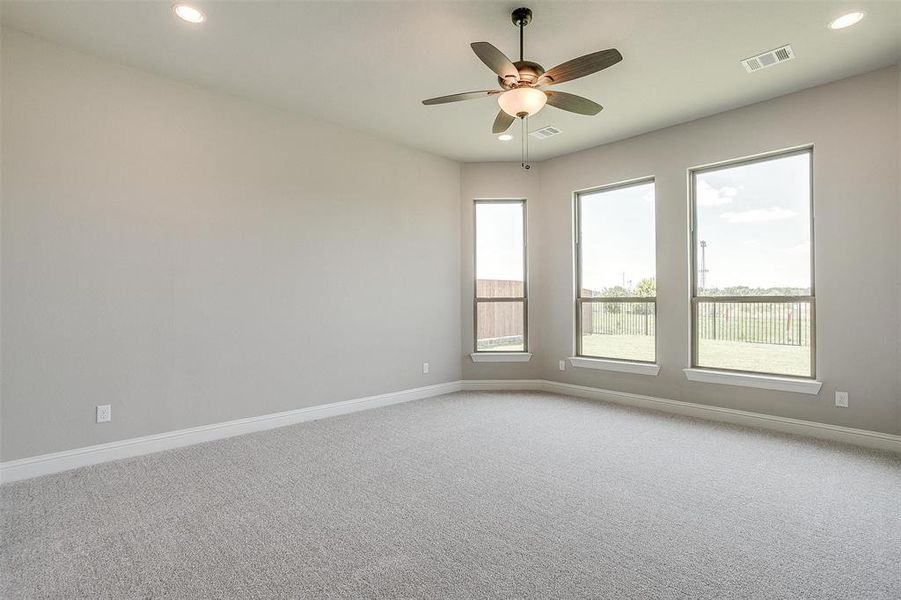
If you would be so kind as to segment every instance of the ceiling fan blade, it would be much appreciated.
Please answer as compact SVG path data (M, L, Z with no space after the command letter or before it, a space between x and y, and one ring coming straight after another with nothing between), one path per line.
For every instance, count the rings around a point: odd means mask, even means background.
M589 99L576 95L568 93L556 91L544 91L548 98L547 104L563 110L580 114L592 116L597 114L602 110L602 106Z
M492 132L495 134L499 134L505 132L515 120L515 117L511 116L502 110L500 110L497 115L493 125Z
M546 72L539 78L537 85L553 85L579 78L607 68L621 61L623 57L617 49L607 49L573 59L556 66Z
M509 79L515 82L519 80L519 75L518 71L509 58L494 46L487 42L475 42L470 45L474 52L482 62L503 79Z
M461 93L439 97L432 98L421 101L425 105L433 105L461 101L490 96L502 93L502 90L481 90Z

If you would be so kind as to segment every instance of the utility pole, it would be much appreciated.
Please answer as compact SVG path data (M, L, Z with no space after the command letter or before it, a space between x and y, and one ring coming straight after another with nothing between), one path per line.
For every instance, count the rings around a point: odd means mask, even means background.
M706 289L707 285L707 276L708 270L706 264L706 252L707 242L703 240L700 241L701 257L700 267L698 272L699 278L699 289Z

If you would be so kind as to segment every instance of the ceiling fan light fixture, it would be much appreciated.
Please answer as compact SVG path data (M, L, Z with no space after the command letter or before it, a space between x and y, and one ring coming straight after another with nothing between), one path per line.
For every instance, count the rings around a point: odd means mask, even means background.
M509 90L505 92L498 97L498 103L501 109L510 116L529 116L533 115L542 109L545 105L547 101L547 95L542 91L538 89L529 87L521 87Z

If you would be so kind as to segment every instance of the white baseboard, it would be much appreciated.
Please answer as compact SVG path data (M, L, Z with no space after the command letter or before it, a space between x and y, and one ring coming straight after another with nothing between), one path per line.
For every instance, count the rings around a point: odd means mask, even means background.
M462 390L530 390L551 392L626 405L715 421L754 427L786 433L851 444L876 449L901 453L901 436L872 431L726 408L603 389L544 380L468 380L462 382Z
M822 423L674 400L548 381L544 381L543 390L621 404L716 421L761 428L769 430L846 443L877 449L901 453L901 436Z
M544 380L464 380L460 382L462 391L539 391L543 389Z
M0 482L6 483L114 460L122 459L273 428L461 391L544 391L644 408L710 420L748 426L901 453L901 436L738 410L557 382L533 379L529 380L472 380L456 381L254 417L146 436L0 463Z
M254 432L395 404L456 392L462 389L460 380L444 383L344 401L190 428L47 454L0 463L0 484L69 470L80 467L167 450Z

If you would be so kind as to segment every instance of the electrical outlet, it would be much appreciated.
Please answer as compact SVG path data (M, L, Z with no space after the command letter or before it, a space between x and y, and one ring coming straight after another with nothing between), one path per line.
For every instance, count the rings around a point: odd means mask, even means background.
M565 371L566 369L566 361L564 360L560 360L559 363L559 370L561 371Z
M96 422L99 423L111 422L111 405L97 405L96 408Z
M836 391L835 394L835 405L838 407L843 407L847 408L849 405L849 396L848 392Z
M428 362L423 362L422 365L422 373L425 374L429 374L430 370L430 366Z

